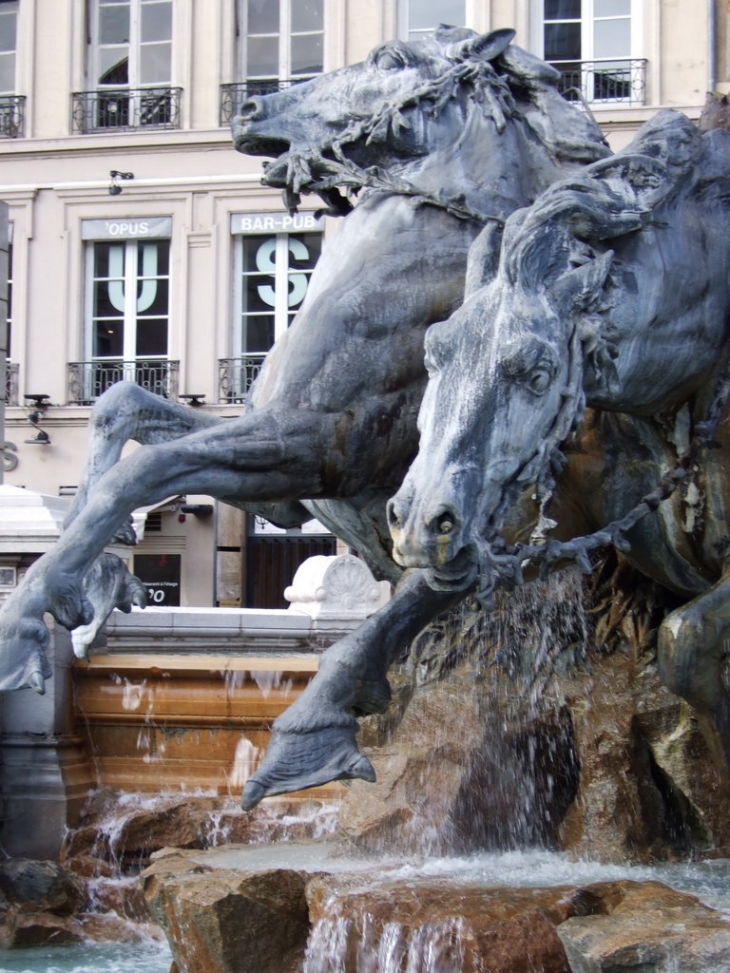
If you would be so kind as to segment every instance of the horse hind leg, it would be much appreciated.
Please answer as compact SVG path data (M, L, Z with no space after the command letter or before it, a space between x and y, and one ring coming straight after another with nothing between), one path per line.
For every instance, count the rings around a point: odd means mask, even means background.
M719 768L726 776L730 774L730 694L724 680L724 672L730 650L730 576L726 576L712 588L667 616L660 627L658 635L658 665L661 678L671 691L688 702L698 714L703 731Z

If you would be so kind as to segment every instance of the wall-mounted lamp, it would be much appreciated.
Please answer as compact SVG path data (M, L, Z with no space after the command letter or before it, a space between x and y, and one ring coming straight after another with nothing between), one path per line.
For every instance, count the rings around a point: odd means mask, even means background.
M33 394L29 393L24 395L24 398L29 401L32 409L28 415L28 420L37 432L37 434L34 438L25 440L25 444L44 445L50 445L51 441L47 432L40 428L39 422L41 421L50 403L48 401L50 397L48 394Z
M182 514L191 514L195 516L204 518L212 515L214 509L212 504L203 504L199 503L195 504L186 504L181 505L180 510Z
M119 182L120 179L126 181L134 179L134 173L130 172L125 172L117 170L111 170L110 173L111 181L108 192L112 196L116 196L122 194L122 187Z

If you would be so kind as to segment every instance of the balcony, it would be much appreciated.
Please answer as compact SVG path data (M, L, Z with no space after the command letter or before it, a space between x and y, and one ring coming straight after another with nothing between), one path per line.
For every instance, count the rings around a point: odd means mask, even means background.
M562 62L551 62L554 67L560 71L562 76L557 86L566 99L572 101L584 100L592 105L617 104L633 106L641 106L645 104L646 59L632 59L627 58L600 61Z
M261 370L264 361L267 353L251 353L235 358L219 359L218 397L220 402L233 403L243 402L251 386Z
M158 129L178 129L180 125L180 112L182 88L166 86L140 89L103 89L87 92L77 92L72 95L72 131L84 134L100 131L128 131Z
M19 366L17 362L6 361L6 380L5 405L10 406L18 406L18 386Z
M3 95L0 98L0 138L16 138L24 136L25 116L25 96Z
M251 80L244 82L222 84L220 96L220 123L222 127L229 126L234 115L246 99L252 96L268 94L287 89L292 86L311 79L309 76L295 79L267 79Z
M121 381L130 381L156 394L169 399L176 400L178 396L179 361L157 359L153 360L138 360L132 361L108 360L68 363L68 402L85 406L92 403L108 388Z

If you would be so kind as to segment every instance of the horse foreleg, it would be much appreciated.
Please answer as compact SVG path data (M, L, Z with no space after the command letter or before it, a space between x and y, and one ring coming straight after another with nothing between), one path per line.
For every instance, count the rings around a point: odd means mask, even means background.
M261 765L246 783L242 798L243 809L252 809L264 797L322 785L334 780L360 778L371 781L376 780L372 765L357 749L355 738L359 728L356 716L385 712L390 701L387 671L398 655L436 615L461 599L464 593L435 592L426 582L424 572L414 571L405 578L391 601L356 630L333 645L322 656L318 672L295 703L273 723L271 739Z
M103 549L136 506L159 502L171 495L189 493L204 494L224 500L290 500L302 495L319 495L323 488L322 466L328 460L324 444L333 438L329 416L295 410L280 415L272 410L262 410L156 446L143 446L105 472L52 550L34 564L0 611L0 692L31 685L41 692L49 671L44 652L49 636L43 621L43 612L50 611L58 622L70 630L93 622L94 606L83 590L83 581Z
M667 616L660 627L658 635L658 664L661 677L671 691L688 702L697 712L707 739L719 765L726 773L730 773L730 697L724 683L723 672L730 649L730 576L726 576L712 588Z

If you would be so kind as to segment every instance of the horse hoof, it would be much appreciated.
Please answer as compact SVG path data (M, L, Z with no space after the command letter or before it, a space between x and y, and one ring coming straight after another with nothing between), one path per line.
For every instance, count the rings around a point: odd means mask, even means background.
M127 522L118 528L113 537L113 542L128 546L136 546L138 542L137 535L134 529L133 523L131 517Z
M36 691L40 695L45 695L45 682L40 672L35 671L30 674L28 681L29 683L29 687Z
M249 779L244 787L241 800L241 806L243 810L248 811L256 807L266 795L266 791L264 787L253 779Z
M42 620L33 616L23 615L21 608L16 615L15 604L9 601L0 614L0 692L29 688L41 695L45 694L45 680L51 677L52 671L45 654L51 636Z
M242 808L250 811L265 797L317 787L338 780L362 779L374 783L376 776L370 761L358 751L355 741L355 732L351 728L336 725L307 731L291 732L274 730L262 764L246 783L242 797Z

